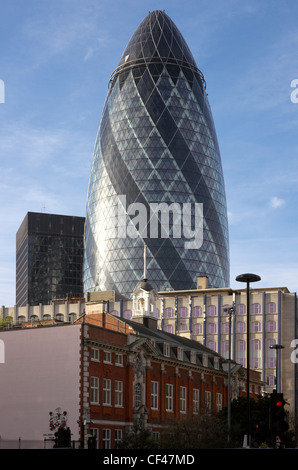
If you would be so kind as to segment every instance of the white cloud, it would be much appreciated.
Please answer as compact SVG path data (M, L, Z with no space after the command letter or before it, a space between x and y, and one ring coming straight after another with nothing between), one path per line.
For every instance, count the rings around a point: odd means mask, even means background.
M276 208L278 208L284 205L285 203L286 202L282 199L275 196L276 197L272 197L270 203L271 203L271 207L275 209Z

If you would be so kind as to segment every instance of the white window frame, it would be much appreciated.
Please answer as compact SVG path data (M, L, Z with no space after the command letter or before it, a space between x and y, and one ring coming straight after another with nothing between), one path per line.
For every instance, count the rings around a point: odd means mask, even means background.
M158 396L159 382L155 381L151 381L151 409L154 410L158 410Z
M112 355L111 351L105 350L104 349L103 356L103 361L104 363L108 363L111 364L112 362Z
M90 403L93 404L99 404L99 378L97 377L91 376L90 381Z
M163 346L163 355L167 357L170 357L170 345L168 343L164 343Z
M194 388L193 391L193 412L194 414L198 414L199 412L199 389Z
M220 393L216 393L216 404L217 412L221 411L222 409L222 394Z
M166 384L166 411L169 412L173 412L173 384Z
M111 449L111 429L108 428L104 428L103 431L102 435L103 449Z
M91 361L98 362L100 362L99 349L97 348L91 347Z
M123 361L123 354L119 353L116 353L115 356L115 365L117 366L121 366L122 368L124 364Z
M177 356L178 360L182 360L181 361L183 360L183 355L184 351L182 347L178 347L177 350Z
M121 381L116 380L115 383L115 407L123 407L123 382Z
M205 392L205 406L207 410L211 410L212 405L211 396L211 391L207 390Z
M117 444L121 442L122 442L123 437L122 439L123 434L122 429L115 429L114 439L115 445L116 450L117 448Z
M111 379L103 379L103 405L107 406L111 406Z
M184 386L180 386L180 412L182 413L186 413L187 405L187 388Z

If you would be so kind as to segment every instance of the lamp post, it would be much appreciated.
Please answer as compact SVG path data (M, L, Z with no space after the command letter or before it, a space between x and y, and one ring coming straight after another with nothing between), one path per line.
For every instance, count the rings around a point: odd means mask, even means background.
M230 442L231 419L231 329L232 317L234 314L235 306L235 302L233 299L233 305L227 306L226 306L222 309L229 314L229 343L228 364L228 442Z
M280 344L276 344L271 346L270 345L270 349L275 349L276 351L276 392L279 393L280 393L280 387L279 376L280 358L280 350L284 348L284 346Z
M250 283L260 281L261 277L255 274L249 273L244 274L236 276L236 281L241 282L246 282L247 304L247 365L246 363L247 369L247 445L250 446L250 399L249 395L250 385L250 295L249 291Z

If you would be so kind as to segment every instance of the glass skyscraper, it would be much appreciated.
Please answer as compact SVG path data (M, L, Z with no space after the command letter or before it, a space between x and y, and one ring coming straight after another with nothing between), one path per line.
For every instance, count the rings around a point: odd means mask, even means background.
M152 11L142 22L133 35L110 79L107 97L95 145L88 192L85 233L84 292L113 290L120 296L129 297L144 274L144 258L146 265L145 275L156 290L179 290L196 288L196 276L208 276L208 287L225 287L229 285L229 246L227 213L224 181L220 153L211 112L207 97L205 80L179 30L170 18L162 11Z
M83 281L82 276L83 254L83 242L85 218L80 217L41 213L28 212L18 230L16 236L16 306L49 304L51 300L78 297L83 297Z

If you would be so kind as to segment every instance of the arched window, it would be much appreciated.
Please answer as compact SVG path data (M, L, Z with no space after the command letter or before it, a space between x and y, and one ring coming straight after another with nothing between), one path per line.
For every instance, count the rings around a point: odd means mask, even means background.
M275 368L276 366L276 350L270 348L276 344L276 341L273 339L269 339L266 344L267 346L267 367L270 368Z
M276 385L276 377L274 375L271 375L267 376L267 385L271 386L272 387Z
M197 306L193 307L193 316L196 317L201 317L202 315L202 307L200 306Z
M260 332L261 330L261 322L257 321L253 321L255 322L252 322L252 332Z
M272 331L276 331L276 322L271 320L272 321L268 321L267 324L267 330L268 332Z
M261 313L261 305L258 303L253 303L252 306L252 314L257 314Z
M37 322L39 319L37 315L33 315L30 317L30 321L33 322Z
M221 346L221 350L222 348L221 354L224 358L228 359L229 355L229 342L228 340L224 340L223 342L222 340Z
M74 323L76 321L77 317L76 313L70 313L69 315L69 319L71 323Z
M173 317L173 308L168 307L168 308L165 309L164 314L164 318L169 318Z
M214 323L209 323L207 327L207 330L208 334L216 334L216 324Z
M244 322L237 322L237 332L240 333L244 333L246 330L246 323Z
M244 315L246 312L246 305L244 304L239 304L238 306L237 304L236 311L238 315Z
M179 317L187 317L188 311L186 307L182 307L180 308L179 309L179 313L178 311Z
M167 325L164 327L164 331L171 333L173 333L173 326L171 325Z
M236 361L240 364L245 367L245 356L246 344L244 340L239 340L237 341L236 350L236 357L237 357Z
M267 305L267 313L276 313L276 303L274 302L269 302Z
M210 341L207 343L207 347L212 350L215 351L216 351L216 342L212 341Z
M202 325L200 324L195 324L193 327L193 333L196 334L202 334Z
M112 316L113 315L119 317L119 312L116 310L114 310L110 312Z
M261 363L261 344L260 340L256 339L252 341L252 361L251 366L254 368L259 368Z
M132 313L132 311L130 310L125 310L123 313L123 318L125 319L129 319L127 320L131 319Z
M207 311L207 315L210 316L215 316L216 314L216 307L214 305L210 305L209 307L208 305Z

